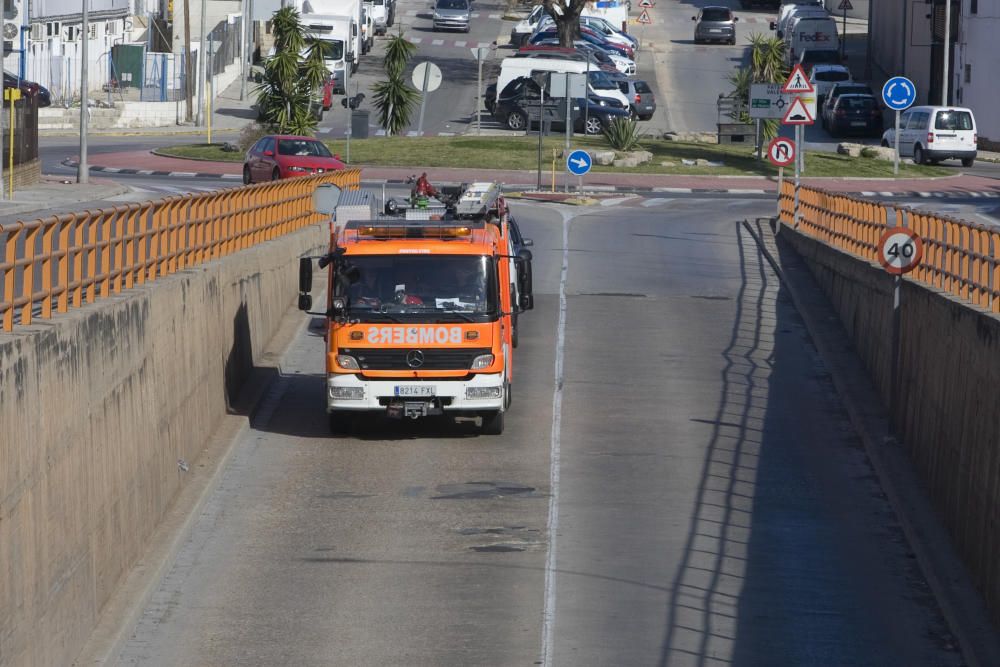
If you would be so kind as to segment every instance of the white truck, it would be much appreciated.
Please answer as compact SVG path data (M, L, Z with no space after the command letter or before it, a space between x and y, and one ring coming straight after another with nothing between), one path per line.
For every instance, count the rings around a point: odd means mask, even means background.
M364 4L369 7L369 14L374 22L376 35L385 35L387 31L388 27L392 25L390 14L391 6L390 0L365 0Z
M339 94L346 94L345 85L350 73L356 72L363 49L362 18L362 0L302 0L297 8L300 12L300 20L307 36L317 38L326 43L324 58L333 80L333 92Z

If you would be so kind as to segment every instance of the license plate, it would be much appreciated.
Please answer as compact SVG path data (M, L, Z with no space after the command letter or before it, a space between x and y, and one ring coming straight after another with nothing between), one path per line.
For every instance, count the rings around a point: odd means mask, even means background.
M713 33L721 33L724 31L721 29L710 29L710 32Z
M853 127L864 127L868 124L867 123L863 121L856 121L849 124Z
M395 388L395 396L404 397L433 397L436 392L436 387L429 385L397 385Z

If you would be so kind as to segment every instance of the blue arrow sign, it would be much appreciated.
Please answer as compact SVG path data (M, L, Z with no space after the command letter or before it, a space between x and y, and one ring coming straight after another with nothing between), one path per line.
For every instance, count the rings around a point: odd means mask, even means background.
M910 107L914 102L916 98L916 88L912 81L905 77L897 76L889 79L884 85L882 91L883 100L887 107L893 110L900 111Z
M590 156L586 151L578 149L570 153L567 158L566 165L569 172L578 176L582 176L589 172L592 165L592 161Z

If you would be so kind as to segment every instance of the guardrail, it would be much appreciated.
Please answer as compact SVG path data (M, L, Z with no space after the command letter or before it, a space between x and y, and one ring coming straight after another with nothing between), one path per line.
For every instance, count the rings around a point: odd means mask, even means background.
M190 267L228 255L321 221L323 217L313 210L312 195L317 184L332 183L351 190L360 186L360 170L346 170L305 178L297 178L194 195L190 194L0 226L0 246L3 252L0 267L0 330L11 331L15 324L29 325L34 317L49 318L54 310L60 313Z
M1000 232L987 226L947 217L917 212L907 207L883 204L841 194L800 186L797 199L793 182L785 181L779 194L779 218L782 223L868 261L878 263L877 242L887 227L899 226L913 229L923 240L924 252L921 264L908 276L913 280L939 289L995 313L1000 313Z

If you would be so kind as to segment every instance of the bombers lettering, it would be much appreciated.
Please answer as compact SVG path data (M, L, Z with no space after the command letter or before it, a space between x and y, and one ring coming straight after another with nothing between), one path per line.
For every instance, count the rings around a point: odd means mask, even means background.
M447 327L379 327L372 326L367 329L367 342L371 344L417 344L421 345L436 344L460 344L462 340L462 328L458 326Z

